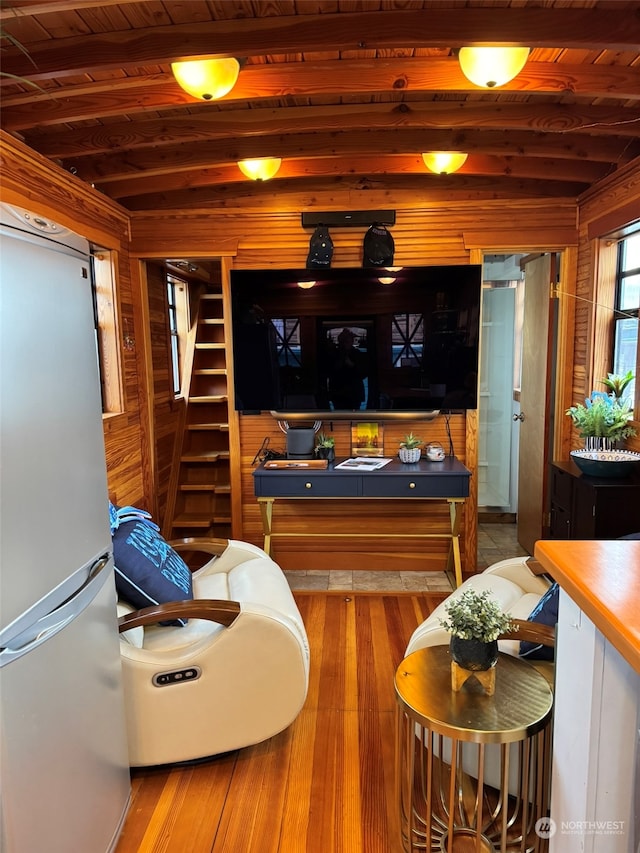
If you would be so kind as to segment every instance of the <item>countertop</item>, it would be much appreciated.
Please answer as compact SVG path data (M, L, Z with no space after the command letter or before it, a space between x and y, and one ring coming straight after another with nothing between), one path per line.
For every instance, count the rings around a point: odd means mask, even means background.
M635 670L640 674L640 540L541 540L536 543L534 556L569 595L609 641Z

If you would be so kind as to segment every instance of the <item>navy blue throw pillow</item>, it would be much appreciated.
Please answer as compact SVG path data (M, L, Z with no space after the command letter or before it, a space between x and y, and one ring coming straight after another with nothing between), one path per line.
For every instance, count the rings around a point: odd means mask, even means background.
M529 616L527 621L532 621L555 627L558 619L559 587L557 583L553 583L545 593ZM521 641L519 655L532 660L554 660L554 648L536 643Z
M140 608L169 602L193 599L192 577L188 566L160 534L158 526L152 521L149 513L131 506L119 508L109 505L115 572L115 581L118 595L133 607ZM183 626L188 622L185 618L159 623Z

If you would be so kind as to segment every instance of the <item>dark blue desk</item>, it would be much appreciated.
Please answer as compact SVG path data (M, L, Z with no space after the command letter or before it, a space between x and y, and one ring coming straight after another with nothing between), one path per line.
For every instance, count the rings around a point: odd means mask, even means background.
M264 550L270 554L272 541L275 537L300 535L309 536L325 536L405 538L447 538L452 540L446 570L453 564L457 587L462 581L459 540L459 533L462 507L469 494L470 471L456 457L447 457L441 463L422 460L413 464L406 464L395 459L379 470L362 472L334 468L342 460L337 460L326 469L304 468L267 469L262 465L254 471L254 491L260 506L264 537ZM448 501L450 514L450 533L417 533L377 534L373 532L296 534L283 532L274 533L272 524L274 504L278 500L339 499L366 499L439 500Z

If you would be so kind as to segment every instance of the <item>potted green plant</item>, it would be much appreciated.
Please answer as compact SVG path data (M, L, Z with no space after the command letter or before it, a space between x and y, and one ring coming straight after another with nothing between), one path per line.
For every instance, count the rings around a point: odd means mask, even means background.
M319 431L316 437L315 453L319 458L331 461L335 459L335 437Z
M516 626L495 600L491 599L490 589L478 592L473 589L468 589L461 594L450 599L445 606L446 618L439 620L442 627L451 634L450 647L451 657L460 667L473 671L489 670L496 662L498 657L498 638L502 633L517 630Z
M421 454L420 448L424 441L411 432L405 435L399 446L399 454L400 460L404 463L413 463L419 461Z
M612 394L593 390L584 403L571 407L565 412L572 420L581 438L585 439L585 449L590 451L615 449L617 443L636 435L636 429L629 423L633 413L629 402L623 399L621 395L634 377L628 373L622 378L611 373L603 382L612 390Z

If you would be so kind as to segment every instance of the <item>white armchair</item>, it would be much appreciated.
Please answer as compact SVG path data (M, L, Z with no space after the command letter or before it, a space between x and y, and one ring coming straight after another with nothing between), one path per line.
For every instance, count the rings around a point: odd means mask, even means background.
M500 651L518 656L522 640L540 645L553 646L555 642L555 627L526 620L552 584L545 576L536 574L531 567L531 559L525 556L505 559L494 564L481 573L471 576L444 601L415 629L406 648L405 657L421 649L436 645L449 645L451 635L440 625L440 619L446 616L445 605L469 589L479 592L488 589L494 599L518 627L516 632L504 634L498 642ZM501 770L500 747L495 744L487 744L485 750L484 776L487 784L499 790L501 783ZM462 760L464 771L472 777L477 777L477 745L465 743L462 750ZM518 744L512 744L508 787L511 794L519 790L518 774L520 770ZM553 662L545 660L530 661L553 686ZM450 753L445 750L442 757L450 764Z
M124 602L118 602L121 651L131 767L188 761L225 752L266 740L285 729L296 718L304 703L308 689L309 649L304 625L287 581L280 567L261 549L248 543L232 540L189 540L170 543L177 552L204 551L213 558L193 573L194 600L159 605L136 611ZM164 626L157 623L178 616L190 619L184 627Z
M442 644L449 645L450 635L440 624L440 619L446 616L445 607L448 602L464 593L469 588L479 592L487 589L491 591L492 597L513 620L526 620L550 586L550 581L544 576L535 574L530 567L530 558L525 556L506 559L495 563L481 573L471 576L431 613L427 619L418 626L409 641L405 656L421 648ZM526 626L522 626L523 633L519 634L517 639L501 639L498 644L501 651L517 655L521 639L529 639L523 635Z

